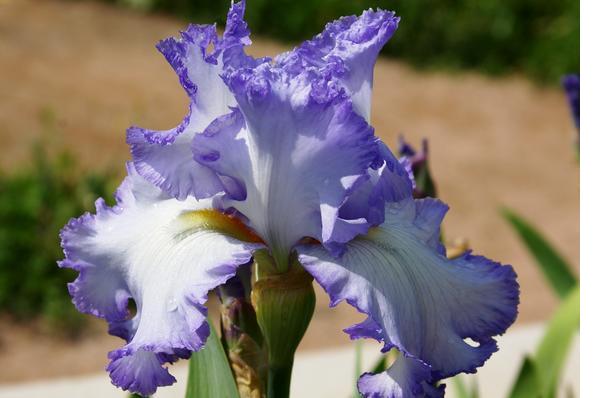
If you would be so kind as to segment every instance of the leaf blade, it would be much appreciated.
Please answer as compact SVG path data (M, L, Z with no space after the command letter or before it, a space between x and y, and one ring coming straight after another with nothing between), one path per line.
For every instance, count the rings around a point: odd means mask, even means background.
M451 379L454 387L454 391L457 398L479 398L479 390L478 386L477 379L473 378L471 383L466 383L462 376L456 376ZM468 384L471 384L470 388L467 388Z
M459 398L471 398L466 386L464 382L461 377L457 376L452 379L453 380L453 384L456 396Z
M204 347L192 355L189 366L188 381L185 398L239 398L239 393L228 361L222 345L213 326L209 320L210 332L209 337Z
M524 359L522 364L516 381L509 395L509 398L538 398L541 396L540 389L540 383L539 381L535 361L529 356Z
M560 298L564 298L574 288L577 283L577 279L572 272L568 264L544 237L530 224L520 216L508 209L502 209L503 216L518 234L523 242L526 246L531 254L536 260L539 267L552 286L555 292Z
M354 384L354 389L353 398L360 398L361 396L358 390L357 382L360 377L362 373L362 369L363 365L362 366L363 347L362 340L357 340L355 344L355 355Z
M579 328L580 316L580 289L577 285L563 301L548 325L546 332L536 352L535 357L541 389L544 397L552 396L556 392L559 379L565 361L570 351L570 344L575 334Z

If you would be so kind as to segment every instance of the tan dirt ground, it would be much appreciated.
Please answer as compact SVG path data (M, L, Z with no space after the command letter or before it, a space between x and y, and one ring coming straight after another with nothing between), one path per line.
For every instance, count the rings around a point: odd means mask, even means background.
M579 173L572 146L574 132L563 93L556 88L540 88L519 77L492 79L473 74L420 73L395 60L381 59L376 67L373 118L377 134L394 148L399 132L416 144L425 136L430 140L433 173L438 183L441 198L452 206L444 230L448 237L467 237L476 251L514 266L520 277L522 296L519 322L546 320L557 303L528 255L499 214L499 208L506 205L524 215L543 231L573 265L579 264ZM0 168L16 169L27 159L31 143L41 136L40 113L55 113L62 134L51 138L74 151L88 168L121 167L129 155L123 132L131 124L155 128L169 128L178 123L187 111L187 100L174 74L153 46L159 39L174 35L186 26L184 22L162 16L148 16L94 2L63 2L56 0L0 0L0 140L3 144ZM83 340L68 343L48 336L34 327L14 325L2 317L0 326L0 383L97 371L106 363L106 352L121 345L119 341L106 335L99 323ZM326 295L319 293L316 315L302 344L302 350L349 343L341 329L362 318L347 306L329 310ZM250 51L255 55L272 55L289 47L258 38Z

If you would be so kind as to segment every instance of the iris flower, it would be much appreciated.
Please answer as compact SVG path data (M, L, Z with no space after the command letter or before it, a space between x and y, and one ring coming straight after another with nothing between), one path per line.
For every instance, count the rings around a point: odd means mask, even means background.
M518 286L513 268L470 253L449 260L439 239L440 223L449 207L435 199L412 199L413 180L407 161L397 159L369 126L374 65L379 51L396 30L399 20L391 11L373 10L331 22L320 35L273 59L253 59L243 51L250 42L243 2L232 4L223 35L219 36L214 25L190 25L179 37L163 40L156 45L176 72L190 99L189 113L177 127L163 132L131 126L126 135L133 159L127 165L127 175L115 195L117 204L109 208L101 198L96 203L96 212L70 221L60 234L65 255L59 266L78 270L78 278L68 286L77 310L106 319L111 334L124 338L126 345L109 353L108 371L114 385L146 396L176 381L165 366L202 348L210 332L205 305L208 293L234 276L237 268L251 261L256 250L268 250L278 270L283 273L297 260L330 295L332 307L345 300L366 316L366 320L345 330L352 338L372 338L384 343L383 350L398 349L400 354L394 364L382 374L364 374L357 383L364 397L443 396L437 381L464 372L473 372L498 349L493 337L505 332L517 316ZM127 305L135 301L136 314L130 317Z

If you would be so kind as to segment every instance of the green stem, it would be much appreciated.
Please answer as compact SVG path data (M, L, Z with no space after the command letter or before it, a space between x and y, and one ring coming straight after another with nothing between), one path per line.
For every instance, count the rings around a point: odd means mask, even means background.
M289 398L292 369L293 367L293 358L288 365L280 365L270 364L268 374L268 381L267 398Z

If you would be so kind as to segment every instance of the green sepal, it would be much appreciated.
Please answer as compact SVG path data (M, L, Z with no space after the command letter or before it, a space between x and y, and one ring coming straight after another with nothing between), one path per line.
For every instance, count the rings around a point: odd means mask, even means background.
M265 251L260 250L254 253L254 271L255 278L251 294L252 302L256 312L256 316L268 351L268 365L267 398L285 398L289 396L289 389L295 352L312 318L316 302L316 298L312 283L313 279L295 259L291 262L291 266L284 272L280 272L275 263L274 259Z

